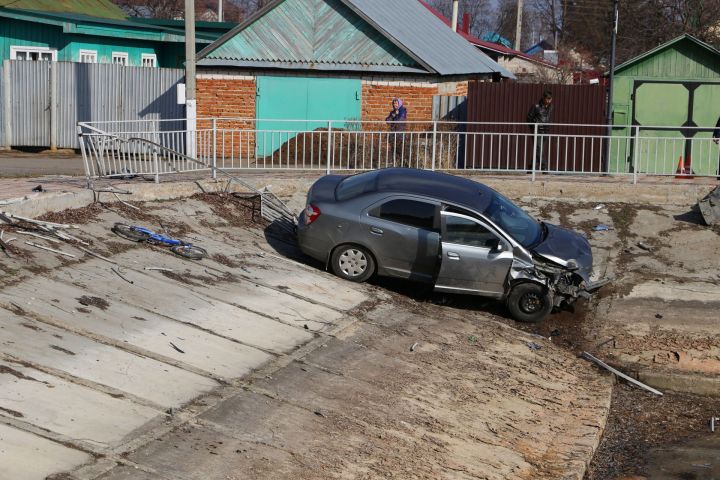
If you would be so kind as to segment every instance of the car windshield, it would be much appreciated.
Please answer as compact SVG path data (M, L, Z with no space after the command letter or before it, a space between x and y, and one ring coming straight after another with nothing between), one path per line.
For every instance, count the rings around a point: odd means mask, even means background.
M495 192L492 200L489 205L483 213L524 247L531 247L538 244L542 239L542 228L540 223L520 208L499 193Z
M378 171L372 171L347 177L340 182L336 188L335 196L337 201L342 201L354 198L362 194L367 193L376 189L377 185Z

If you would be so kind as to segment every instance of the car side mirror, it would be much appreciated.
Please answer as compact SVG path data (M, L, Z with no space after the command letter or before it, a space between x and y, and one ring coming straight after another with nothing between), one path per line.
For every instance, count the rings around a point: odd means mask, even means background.
M496 239L491 239L486 242L486 246L490 248L490 252L493 253L499 253L503 251L504 251L505 247L503 243L499 239L495 238Z

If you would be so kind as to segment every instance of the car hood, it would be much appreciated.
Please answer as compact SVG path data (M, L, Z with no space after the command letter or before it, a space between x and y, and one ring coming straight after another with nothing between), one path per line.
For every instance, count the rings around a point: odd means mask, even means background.
M543 223L547 228L547 234L543 241L531 250L534 253L562 266L566 266L570 260L574 261L578 267L578 272L587 282L592 272L593 259L590 245L586 238L577 232L547 223Z

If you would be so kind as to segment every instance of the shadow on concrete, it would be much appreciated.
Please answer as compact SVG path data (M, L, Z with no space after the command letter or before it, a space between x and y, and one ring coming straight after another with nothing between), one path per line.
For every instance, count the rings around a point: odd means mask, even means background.
M693 224L695 225L706 226L702 216L702 215L696 205L690 211L678 215L674 215L673 218L677 221Z

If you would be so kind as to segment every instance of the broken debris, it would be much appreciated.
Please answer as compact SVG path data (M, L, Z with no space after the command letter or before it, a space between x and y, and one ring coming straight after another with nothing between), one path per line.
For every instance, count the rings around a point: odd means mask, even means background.
M582 352L581 357L592 362L601 367L622 378L635 385L659 396L663 396L663 393L631 377L608 365L588 352Z

